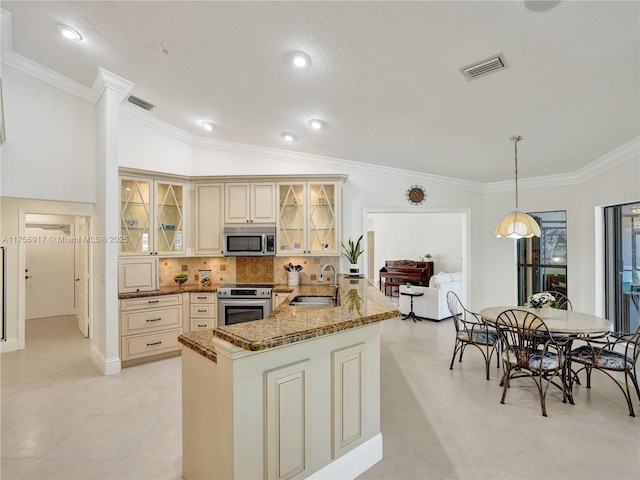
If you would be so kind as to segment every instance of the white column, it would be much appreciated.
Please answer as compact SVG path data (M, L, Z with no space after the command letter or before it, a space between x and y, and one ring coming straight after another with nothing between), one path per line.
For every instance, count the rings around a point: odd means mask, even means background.
M98 91L97 110L95 209L92 228L92 234L98 238L108 238L119 234L119 190L118 165L120 105L131 90L134 84L101 68L92 87ZM118 373L122 367L119 356L118 277L117 265L118 255L118 243L106 241L92 243L93 327L92 357L105 374Z

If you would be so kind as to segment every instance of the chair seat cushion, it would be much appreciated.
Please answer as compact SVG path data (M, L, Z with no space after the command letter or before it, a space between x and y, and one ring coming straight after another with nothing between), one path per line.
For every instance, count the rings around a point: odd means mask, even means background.
M633 359L629 358L625 359L625 355L621 353L607 349L603 349L598 347L591 347L586 344L575 349L571 353L572 360L583 364L594 366L595 360L595 367L612 370L623 371L633 368Z
M524 364L519 362L516 352L513 347L509 346L508 351L504 351L502 355L502 359L510 364L534 370L555 370L560 368L561 362L564 362L564 355L560 359L555 352L545 352L544 357L542 356L542 352L537 350L532 350L527 353L527 359ZM541 364L541 358L542 360L542 367Z
M485 329L474 329L471 331L467 329L462 329L457 332L457 338L463 341L476 343L488 345L492 346L497 343L498 339L497 333L493 331L488 331Z

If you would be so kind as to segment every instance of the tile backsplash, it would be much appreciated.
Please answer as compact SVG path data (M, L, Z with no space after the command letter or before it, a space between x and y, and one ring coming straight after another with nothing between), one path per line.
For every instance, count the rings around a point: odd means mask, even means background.
M340 257L279 257L197 257L165 258L159 260L159 286L175 286L174 276L180 273L188 273L187 285L199 284L200 270L211 270L211 282L215 285L231 283L264 283L287 284L287 271L283 268L290 263L294 265L302 265L301 276L301 284L316 283L322 265L329 263L333 265L340 271ZM334 281L329 276L325 282ZM330 269L327 273L331 273Z

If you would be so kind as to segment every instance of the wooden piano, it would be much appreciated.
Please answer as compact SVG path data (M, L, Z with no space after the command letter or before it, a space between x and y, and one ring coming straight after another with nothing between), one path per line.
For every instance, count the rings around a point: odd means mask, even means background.
M422 262L406 260L387 260L384 267L379 270L379 279L380 289L386 295L393 295L394 287L398 287L409 282L413 285L428 286L430 278L433 274L433 262Z

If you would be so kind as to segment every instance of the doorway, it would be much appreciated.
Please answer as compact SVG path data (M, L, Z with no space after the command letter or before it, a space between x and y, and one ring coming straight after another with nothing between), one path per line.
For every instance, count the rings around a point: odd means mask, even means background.
M76 317L78 328L84 337L89 337L89 287L88 283L89 249L88 245L89 217L51 214L25 214L25 236L35 241L25 243L25 302L24 307L25 321L72 315Z
M385 260L420 260L427 254L431 254L434 265L434 273L441 271L459 271L463 273L464 295L463 302L470 298L468 286L469 270L469 209L417 209L411 207L407 208L394 208L364 209L363 222L367 231L366 258L365 273L377 285L379 281L378 272L384 265ZM376 239L374 244L369 243L370 238Z

